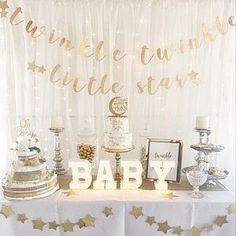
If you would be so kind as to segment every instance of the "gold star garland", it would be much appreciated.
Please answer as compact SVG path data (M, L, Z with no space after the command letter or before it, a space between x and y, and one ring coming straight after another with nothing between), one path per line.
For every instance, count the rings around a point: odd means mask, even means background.
M231 214L235 213L235 204L231 204L225 209L228 213L228 215L221 216L217 216L214 221L208 224L203 225L203 227L199 227L193 226L189 229L184 229L180 226L169 226L168 221L158 222L156 221L155 216L145 216L143 213L143 207L141 207L133 206L131 211L128 213L131 215L137 220L140 216L144 216L146 218L145 223L146 223L150 226L156 225L157 227L157 231L160 231L164 233L164 234L171 233L174 235L182 235L183 232L188 232L188 235L193 236L200 236L201 233L204 232L208 233L215 230L217 228L213 226L216 226L221 227L225 224L230 222L227 221L227 217ZM172 201L172 197L179 197L171 193L171 197L165 196Z
M226 209L228 215L217 216L213 222L203 225L200 229L200 227L193 226L189 229L184 229L180 226L169 226L168 221L158 222L156 221L155 216L145 216L143 213L143 207L137 206L133 206L129 214L133 216L136 220L140 217L144 218L146 223L150 226L157 226L156 230L165 233L163 234L171 233L174 235L180 235L184 232L188 232L190 236L199 236L203 232L209 233L218 227L222 227L226 224L229 223L227 219L228 216L235 213L235 204L230 204ZM16 215L16 221L17 221L23 224L27 221L31 221L33 229L43 231L46 226L52 230L57 230L58 227L62 227L65 232L74 232L74 226L78 225L80 229L86 227L95 227L96 218L90 214L86 214L86 216L81 218L75 223L72 222L68 219L62 223L58 223L55 221L45 222L41 217L31 220L27 217L25 213L20 213L18 214L13 211L12 206L8 205L2 205L0 209L0 217L3 216L6 218ZM107 218L111 215L113 215L112 207L104 207L102 212Z
M44 65L38 66L40 65L36 65L35 61L31 61L33 62L28 62L28 68L27 69L32 71L35 72L37 68L37 71L42 74L47 70L45 69Z

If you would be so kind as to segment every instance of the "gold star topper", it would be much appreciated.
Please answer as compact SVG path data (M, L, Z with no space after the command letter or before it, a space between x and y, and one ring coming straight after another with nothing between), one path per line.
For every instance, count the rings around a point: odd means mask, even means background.
M7 5L7 1L0 1L0 8L3 12L4 11L8 8L10 7Z
M47 224L43 221L42 221L41 217L39 218L38 218L34 220L32 220L33 228L36 229L41 230L42 231L44 226Z
M144 221L147 223L151 226L152 225L156 223L157 223L155 219L155 216L147 216L146 220Z
M112 114L116 116L121 116L125 114L125 113L128 109L128 103L127 99L119 97L114 97L114 99L113 97L109 103L109 109Z
M141 216L143 216L143 211L142 213L143 207L139 207L133 206L131 212L130 210L129 214L134 216L135 218L136 219L137 219Z
M113 208L105 207L103 211L102 212L106 217L110 217L108 216L113 214L112 209Z
M230 204L226 209L228 213L228 214L232 214L235 213L235 204Z
M71 222L68 220L66 220L63 224L62 222L63 229L64 227L64 232L73 232L73 228L75 224Z
M48 228L50 229L57 230L57 227L61 226L59 225L61 224L57 224L56 221L51 221L53 222L48 222Z
M158 227L157 231L161 231L166 234L169 229L170 231L171 227L167 224L169 223L166 221L165 222L159 223L158 224L159 227Z
M162 197L165 198L170 199L168 200L173 200L173 198L178 197L180 197L174 194L172 193L174 192L168 192L166 193L162 193Z
M194 225L190 230L190 236L200 236L201 231L196 227Z
M222 227L224 223L225 224L228 223L226 214L225 216L217 216L214 222L214 223L220 227Z
M14 214L14 212L11 207L12 206L6 205L2 205L2 207L0 213L1 214L5 216L5 218L8 218L9 216Z
M28 219L25 214L17 214L17 219L16 220L22 223L23 223L28 220Z
M182 226L178 226L176 227L172 227L172 233L177 235L181 235L182 231L183 232L185 231L180 227Z

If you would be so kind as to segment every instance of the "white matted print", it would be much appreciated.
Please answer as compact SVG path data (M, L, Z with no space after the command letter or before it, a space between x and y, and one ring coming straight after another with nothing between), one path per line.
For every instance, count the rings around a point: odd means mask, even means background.
M181 173L182 153L183 144L181 140L161 139L152 138L148 138L147 143L147 163L146 178L150 180L154 180L158 179L158 176L153 168L149 165L150 161L162 161L163 163L163 168L164 166L164 162L167 161L174 161L175 163L175 167L171 169L166 178L167 181L178 182L180 182Z

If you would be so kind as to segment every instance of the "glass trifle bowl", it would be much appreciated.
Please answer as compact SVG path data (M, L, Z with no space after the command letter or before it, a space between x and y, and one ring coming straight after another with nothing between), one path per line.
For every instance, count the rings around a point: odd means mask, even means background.
M191 194L189 195L193 198L202 198L205 196L200 192L199 187L202 186L207 180L208 174L204 167L199 166L197 165L190 169L186 174L187 178L189 182L193 187L193 190Z

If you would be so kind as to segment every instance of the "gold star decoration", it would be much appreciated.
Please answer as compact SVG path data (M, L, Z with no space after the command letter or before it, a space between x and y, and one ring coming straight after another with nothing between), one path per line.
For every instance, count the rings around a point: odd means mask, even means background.
M194 225L190 230L190 236L200 236L201 231L196 227Z
M137 219L141 216L143 216L143 212L142 211L143 207L139 207L133 206L131 212L130 210L129 214L134 216L135 218L136 219Z
M56 221L51 221L53 222L48 222L48 228L50 229L57 230L57 227L61 226L59 225L61 224L57 224Z
M6 17L8 13L8 12L4 10L0 12L1 16L1 18Z
M62 193L66 194L67 198L69 196L73 196L78 195L80 191L78 190L76 190L70 189L65 191Z
M42 66L38 66L38 72L42 73L43 74L46 70L43 64Z
M222 227L222 225L228 223L226 214L225 216L217 216L214 222L214 223L220 227Z
M22 223L23 223L28 220L28 219L25 214L17 214L17 219L16 220Z
M151 226L152 224L157 223L155 219L155 216L147 216L146 220L144 221L147 223Z
M164 193L162 194L163 198L166 198L170 200L173 200L173 198L178 197L180 197L174 194L172 193L174 192L167 192L169 193Z
M29 61L28 66L28 68L26 69L31 70L34 72L36 71L34 70L38 67L35 65L35 61L34 61L30 63Z
M75 224L71 222L68 220L66 220L63 224L62 222L63 229L64 227L64 232L73 232L73 228Z
M112 209L113 208L105 207L103 211L102 212L106 217L110 217L108 216L113 214Z
M81 218L85 225L85 227L93 226L94 227L95 226L95 222L96 218L91 216L92 215L88 214L83 218Z
M166 221L162 223L158 223L158 227L159 226L157 230L157 231L161 231L166 234L169 229L171 229L171 227L169 226L167 221Z
M228 213L228 214L232 214L235 213L235 204L230 204L226 209Z
M79 229L80 228L86 227L85 223L82 219L78 219L80 220L75 224L79 225Z
M7 1L0 1L0 9L3 11L8 8L10 7L7 5Z
M39 218L38 218L34 220L32 220L33 226L34 229L38 229L42 231L44 226L47 224L43 221L42 221L41 217Z
M203 230L207 232L208 233L211 231L213 231L213 224L205 224L203 228Z
M12 206L6 205L2 205L2 207L0 213L1 214L5 216L5 218L9 217L10 215L14 214L14 212L11 207Z
M182 226L178 226L176 227L172 227L172 233L174 234L181 235L182 231L183 232L185 231L180 227Z
M198 79L197 77L198 73L196 73L193 69L189 74L188 72L189 79L194 81Z

